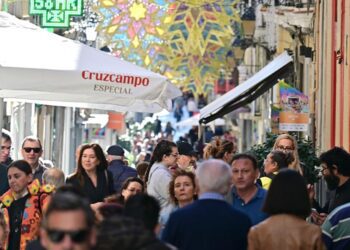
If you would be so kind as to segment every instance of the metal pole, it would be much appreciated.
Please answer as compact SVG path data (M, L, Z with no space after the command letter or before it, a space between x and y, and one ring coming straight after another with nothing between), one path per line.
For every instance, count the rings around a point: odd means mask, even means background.
M65 107L64 109L63 134L62 154L61 157L62 161L62 165L61 168L66 175L70 174L71 171L70 166L70 147L72 142L71 139L71 126L72 112L72 108L68 107Z

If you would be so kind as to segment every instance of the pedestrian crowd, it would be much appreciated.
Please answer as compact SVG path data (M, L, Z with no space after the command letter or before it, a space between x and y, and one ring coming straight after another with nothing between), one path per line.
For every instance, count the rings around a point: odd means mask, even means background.
M57 167L47 167L41 159L43 148L39 138L32 136L25 137L21 145L22 160L12 160L10 154L12 144L10 135L3 132L1 137L0 172L0 249L19 250L31 249L64 250L102 249L157 250L170 249L207 250L247 249L251 250L280 249L292 250L299 249L350 249L350 153L336 146L320 155L321 171L329 190L329 199L323 206L316 201L314 186L307 184L303 175L303 163L299 159L296 139L287 133L278 136L272 150L265 158L263 172L259 169L256 157L248 153L238 153L234 141L223 138L215 138L203 148L203 160L188 141L175 142L164 139L148 144L150 153L137 157L136 170L127 163L124 149L119 145L111 145L104 151L98 143L89 143L78 146L75 172L67 176Z

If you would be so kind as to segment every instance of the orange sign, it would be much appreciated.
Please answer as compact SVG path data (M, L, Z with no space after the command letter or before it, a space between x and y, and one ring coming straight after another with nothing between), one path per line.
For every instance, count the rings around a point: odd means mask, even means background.
M109 116L107 127L111 129L120 130L122 130L124 127L124 115L120 113L109 112L108 114Z
M281 111L279 115L280 121L279 119L280 125L280 130L285 131L307 131L307 129L309 122L309 114L307 113L298 113L287 111Z

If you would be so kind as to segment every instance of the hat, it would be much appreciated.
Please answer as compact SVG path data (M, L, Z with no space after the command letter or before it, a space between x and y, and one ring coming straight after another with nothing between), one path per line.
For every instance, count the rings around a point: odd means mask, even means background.
M110 146L107 150L107 154L109 155L120 156L124 156L124 149L121 147L117 145L114 145Z
M183 141L178 142L177 144L179 155L183 155L192 156L196 154L196 153L191 145L191 144L188 143Z

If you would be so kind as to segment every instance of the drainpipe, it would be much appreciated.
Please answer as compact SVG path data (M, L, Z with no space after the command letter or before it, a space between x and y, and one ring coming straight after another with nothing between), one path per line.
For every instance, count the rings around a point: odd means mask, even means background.
M340 51L338 54L337 63L340 64L340 94L341 92L340 107L340 146L345 146L343 145L344 127L344 77L344 64L343 60L344 56L344 49L345 25L344 20L345 22L345 0L342 0L341 3L341 31L340 42L341 46Z
M336 44L336 33L337 11L337 0L332 0L332 30L331 34L335 34L335 35L332 36L331 45L331 76L332 81L331 84L331 130L330 147L334 147L335 146L335 142L336 116L336 82L337 78L336 73L336 47L335 49Z

